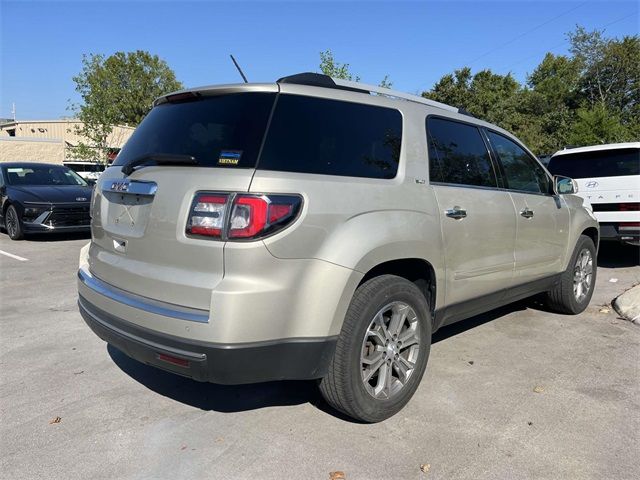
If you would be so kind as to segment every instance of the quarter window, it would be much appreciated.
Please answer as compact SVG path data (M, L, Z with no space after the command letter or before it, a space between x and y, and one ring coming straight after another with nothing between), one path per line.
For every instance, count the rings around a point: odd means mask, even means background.
M488 136L493 147L496 152L504 170L507 186L510 189L526 192L546 194L550 192L550 187L549 178L544 170L524 149L514 142L499 134L489 131Z
M496 187L497 183L495 173L484 141L478 128L468 124L436 118L427 118L427 125L429 152L430 178L432 182L489 187Z
M390 179L396 176L399 161L402 132L402 116L398 110L349 102L293 95L280 95L275 110L257 169L373 178Z

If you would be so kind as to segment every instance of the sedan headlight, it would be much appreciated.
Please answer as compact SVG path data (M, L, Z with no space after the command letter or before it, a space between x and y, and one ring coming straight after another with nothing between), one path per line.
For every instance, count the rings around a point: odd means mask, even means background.
M33 206L31 207L27 207L24 209L23 218L26 221L32 221L39 217L43 213L49 211L48 207Z

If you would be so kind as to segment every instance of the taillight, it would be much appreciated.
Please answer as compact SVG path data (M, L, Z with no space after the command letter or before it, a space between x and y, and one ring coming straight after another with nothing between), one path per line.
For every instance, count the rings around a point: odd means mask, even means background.
M640 202L638 203L620 203L619 206L619 210L622 211L639 211L640 209Z
M272 234L284 228L293 222L300 210L302 199L297 195L269 195L198 193L194 199L186 229L186 234L224 239L244 240L261 238Z
M225 216L228 200L228 195L197 194L194 200L190 214L190 217L187 226L187 233L194 235L200 235L221 238L224 226Z

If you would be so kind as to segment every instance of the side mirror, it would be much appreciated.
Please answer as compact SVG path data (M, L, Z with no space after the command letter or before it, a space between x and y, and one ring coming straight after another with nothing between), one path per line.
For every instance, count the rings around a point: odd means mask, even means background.
M578 193L578 186L576 182L572 179L568 177L560 176L553 176L553 190L556 195L573 194Z

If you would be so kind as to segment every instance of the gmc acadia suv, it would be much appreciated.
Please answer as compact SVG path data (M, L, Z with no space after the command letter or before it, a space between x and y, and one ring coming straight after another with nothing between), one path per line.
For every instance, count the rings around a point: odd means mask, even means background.
M78 287L80 313L97 335L136 360L197 380L233 384L285 379L317 379L324 398L337 409L361 421L376 422L394 415L411 399L425 371L433 332L442 326L544 291L553 309L574 315L586 309L594 290L599 229L593 214L583 207L572 178L553 177L515 137L456 108L403 93L313 74L297 74L269 84L222 85L182 91L159 98L114 162L99 178L92 201L92 242L81 251Z

